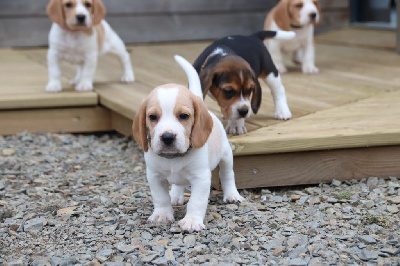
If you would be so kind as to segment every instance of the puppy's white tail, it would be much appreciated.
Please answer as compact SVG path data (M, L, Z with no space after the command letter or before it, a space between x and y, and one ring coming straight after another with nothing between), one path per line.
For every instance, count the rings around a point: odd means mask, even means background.
M274 39L281 40L288 40L293 39L296 35L297 34L293 31L282 31L278 30L277 32L276 30L276 35Z
M185 72L188 78L189 86L189 90L194 94L202 99L203 99L203 94L202 92L200 79L197 72L193 66L184 58L178 55L174 56L176 62L178 63Z
M293 39L296 35L297 34L293 31L282 31L280 30L276 31L272 31L266 30L268 31L261 31L254 34L253 35L257 36L260 40L264 41L266 39L288 40Z

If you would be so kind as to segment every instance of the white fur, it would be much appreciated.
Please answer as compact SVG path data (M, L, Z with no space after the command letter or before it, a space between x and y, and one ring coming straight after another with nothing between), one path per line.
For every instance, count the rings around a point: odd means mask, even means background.
M289 40L293 39L296 35L297 34L293 31L285 31L277 30L276 32L276 36L272 39L279 40Z
M105 31L103 43L101 52L98 48L97 33L93 28L93 34L89 35L83 32L73 32L65 30L57 24L53 22L49 35L49 48L47 56L49 77L48 83L46 87L46 91L51 92L58 92L62 90L61 81L61 75L60 62L64 60L77 65L77 73L74 79L70 80L72 85L76 85L75 89L78 91L91 91L93 88L93 81L97 65L98 56L109 52L118 56L123 66L123 74L121 78L121 82L133 82L135 78L133 72L129 54L126 50L124 43L119 37L111 28L107 22L103 20L102 23ZM90 20L84 20L88 22Z
M282 120L286 120L291 119L292 115L288 106L287 101L285 90L285 89L281 81L280 75L276 76L272 73L270 73L267 77L265 81L271 90L271 92L275 106L275 118L278 119Z
M205 228L204 219L207 207L211 181L211 172L218 164L220 168L219 174L224 194L223 201L242 201L244 200L237 191L234 179L232 151L225 133L222 123L210 111L213 121L213 128L206 144L202 147L198 149L192 149L184 156L171 159L160 157L157 153L157 149L150 147L144 155L146 163L147 177L150 187L154 203L154 213L148 218L149 222L156 223L174 222L174 218L172 204L182 205L184 201L183 193L185 186L191 185L191 196L187 205L187 212L185 216L179 223L182 229L190 232L194 231L198 231ZM173 116L173 108L179 104L176 100L177 94L177 90L171 89L166 90L160 87L157 92L157 96L160 102L160 106L162 114L158 123L164 126L155 127L154 137L151 142L156 142L163 133L173 130L177 134L184 134L183 127L178 125L179 121ZM181 58L174 57L188 75L189 80L194 77L189 73L193 73L194 68L190 64L186 64ZM190 84L201 84L197 75L198 82L193 80ZM168 184L172 184L171 192L168 195ZM198 88L188 88L192 91ZM170 92L168 96L164 94Z
M276 66L280 73L286 73L287 69L283 62L283 58L282 53L293 53L293 61L302 65L302 72L304 73L311 74L318 73L319 69L315 65L315 51L313 42L314 32L314 26L310 20L310 13L314 12L317 14L316 19L318 23L320 19L320 15L317 8L311 0L303 0L304 5L300 12L300 23L303 28L293 30L297 35L292 39L286 40L270 39L265 42ZM273 20L268 30L281 30L274 20Z

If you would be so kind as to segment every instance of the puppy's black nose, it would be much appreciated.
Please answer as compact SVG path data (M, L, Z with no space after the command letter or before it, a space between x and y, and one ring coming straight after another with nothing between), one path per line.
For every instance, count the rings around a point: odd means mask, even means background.
M86 16L84 15L78 14L80 15L76 15L77 21L80 23L86 22L85 21Z
M244 118L248 113L249 110L247 109L242 108L244 109L239 109L237 110L240 116Z
M164 133L163 135L162 133L161 139L165 145L170 145L174 142L175 138L175 135L171 133Z
M317 14L315 12L311 12L313 13L310 13L310 17L313 22L316 18Z

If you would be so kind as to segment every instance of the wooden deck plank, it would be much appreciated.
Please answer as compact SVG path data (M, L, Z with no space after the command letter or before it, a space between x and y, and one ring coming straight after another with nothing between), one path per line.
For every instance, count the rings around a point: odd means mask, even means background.
M343 181L346 180L367 178L371 176L375 176L381 178L386 178L400 175L400 146L388 146L386 147L374 147L364 148L298 152L290 153L244 156L234 157L234 165L235 179L237 187L241 189L259 187L269 187L312 184L328 183L335 179ZM217 171L213 171L212 185L216 188L221 188L219 182Z
M6 110L0 111L0 134L3 135L13 134L27 130L31 132L71 132L75 133L84 132L90 132L109 131L113 130L111 123L111 114L110 110L100 107L84 107L80 108L70 108L48 109L37 109L15 110Z
M268 154L277 153L304 151L361 147L381 146L388 145L400 145L400 121L398 118L400 115L400 91L394 92L382 93L360 101L345 105L321 111L273 126L263 127L246 135L237 136L230 138L234 148L234 155L240 155Z
M396 48L396 36L393 31L389 30L382 30L359 28L348 28L346 29L342 29L329 32L319 35L316 39L318 43L326 43L340 45L362 47L366 47L378 49L382 49L394 51Z
M97 94L92 92L78 93L69 88L68 80L64 78L62 80L65 91L62 93L49 93L45 92L45 87L47 83L47 71L46 67L33 61L17 50L9 49L0 49L0 81L0 109L16 109L35 108L58 107L89 106L94 106L98 104ZM45 54L42 54L45 61Z

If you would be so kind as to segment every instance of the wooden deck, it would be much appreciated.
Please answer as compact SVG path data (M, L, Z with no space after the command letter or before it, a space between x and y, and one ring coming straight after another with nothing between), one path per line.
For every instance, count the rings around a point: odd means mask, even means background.
M302 75L298 66L290 66L290 73L282 75L293 117L290 121L278 121L273 118L273 104L269 89L263 84L263 102L259 113L248 120L247 127L252 131L245 135L230 137L235 157L235 169L238 188L288 185L327 182L333 179L365 178L372 175L381 177L400 176L400 56L395 53L396 32L353 29L346 29L317 36L317 65L322 73L315 75ZM85 132L115 130L128 135L136 111L142 99L156 86L171 82L187 84L186 76L173 59L173 54L179 54L192 61L210 42L193 42L189 43L150 45L138 45L129 47L137 81L132 85L125 85L118 82L120 75L119 62L111 56L104 56L100 60L95 80L95 93L76 93L68 86L68 80L75 75L74 66L63 64L64 92L56 94L48 94L44 92L47 76L45 49L0 49L0 134L11 134L24 130L58 132ZM207 97L206 102L210 110L219 114L219 106Z

